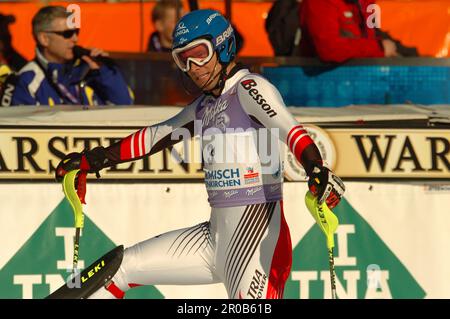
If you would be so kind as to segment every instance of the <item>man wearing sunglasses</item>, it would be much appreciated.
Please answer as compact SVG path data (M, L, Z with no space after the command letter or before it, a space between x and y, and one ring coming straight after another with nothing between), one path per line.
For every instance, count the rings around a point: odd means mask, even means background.
M74 28L69 28L67 22L70 15L63 6L48 6L42 8L34 17L32 23L33 35L36 42L36 55L35 59L23 67L20 71L13 95L12 105L57 105L61 104L92 105L117 104L126 105L133 103L131 93L118 68L113 65L104 65L96 61L95 57L107 57L107 53L100 49L92 49L89 55L84 55L80 57L74 55L74 48L77 44L80 29Z
M331 209L339 203L345 188L340 178L324 165L318 149L306 131L287 110L277 89L261 76L250 72L247 68L235 62L236 47L233 27L219 12L211 10L196 10L184 16L176 25L172 53L176 64L203 92L197 99L172 118L164 122L144 128L106 148L98 147L85 152L68 154L56 168L56 178L60 181L69 170L79 169L92 173L119 163L133 161L153 154L178 142L180 137L200 135L206 188L211 209L211 220L188 228L172 231L141 242L116 254L115 269L110 267L97 276L98 286L82 285L80 289L66 289L62 287L56 296L78 298L123 298L126 290L141 285L183 285L223 283L230 298L282 298L285 284L291 270L292 252L289 228L284 218L282 192L283 170L279 152L278 139L285 143L303 166L309 177L308 186L321 203L326 202Z

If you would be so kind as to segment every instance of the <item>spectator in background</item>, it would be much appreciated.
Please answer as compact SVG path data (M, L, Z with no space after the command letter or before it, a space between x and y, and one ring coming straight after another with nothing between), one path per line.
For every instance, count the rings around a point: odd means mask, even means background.
M152 11L151 20L156 30L150 35L148 42L147 51L152 52L171 52L173 38L172 33L177 21L183 14L183 7L179 0L160 0L154 7Z
M9 30L9 24L15 23L15 17L11 15L4 15L0 13L0 64L5 64L9 66L13 71L17 71L21 69L28 61L22 56L13 48L12 43L12 39L11 34Z
M7 90L8 83L8 79L10 79L12 75L12 71L7 64L2 64L4 63L0 62L0 106L7 106L11 103L8 100L8 95L4 94ZM4 98L5 100L7 102L4 102Z
M294 56L298 55L298 50L301 33L300 27L298 10L299 8L299 2L296 0L275 0L268 13L265 23L265 28L275 56Z
M300 7L300 24L301 30L300 55L310 57L319 57L321 60L331 62L343 62L352 58L387 57L410 56L417 56L417 50L402 46L400 42L395 40L385 33L383 33L375 28L369 28L367 24L368 19L371 13L367 13L367 9L368 5L373 4L374 0L302 0Z
M89 105L118 104L126 105L133 103L132 94L116 65L100 63L101 57L107 57L107 53L100 49L93 49L77 57L74 53L74 48L78 40L79 29L70 29L67 25L67 19L70 15L63 6L48 6L40 9L37 14L33 17L32 24L33 35L37 45L35 59L27 64L20 70L12 98L12 105L44 105L65 104Z

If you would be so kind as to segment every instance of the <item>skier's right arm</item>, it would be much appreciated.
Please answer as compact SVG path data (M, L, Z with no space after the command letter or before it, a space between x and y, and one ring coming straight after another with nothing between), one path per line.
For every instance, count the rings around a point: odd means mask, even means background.
M102 169L108 167L121 163L137 160L146 156L151 155L180 141L172 138L172 132L178 128L185 128L190 131L190 136L193 136L194 128L195 111L199 98L173 117L164 122L143 128L136 132L108 147L99 146L91 150L85 150L80 153L70 153L65 156L58 165L55 172L56 179L60 181L67 172L77 169L90 173L98 172Z

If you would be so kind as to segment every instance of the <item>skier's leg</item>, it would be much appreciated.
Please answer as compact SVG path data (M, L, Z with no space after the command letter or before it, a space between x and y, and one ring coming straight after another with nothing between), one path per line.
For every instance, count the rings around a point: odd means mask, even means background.
M228 224L234 224L233 229L228 229L225 234L220 234L219 238L222 238L218 244L218 262L224 270L223 275L225 284L230 298L251 298L255 299L266 298L283 298L284 285L289 275L292 261L292 248L288 226L284 218L282 207L282 201L251 205L243 207L236 207L232 208L235 212L229 214ZM221 241L226 236L226 242Z
M122 264L110 283L93 294L90 298L122 298L125 292L132 287L143 285L154 285L158 284L167 285L186 285L215 283L221 281L212 273L212 267L214 260L214 243L210 234L209 223L207 222L192 227L169 232L137 244L125 250Z
M93 298L123 298L126 291L133 287L141 285L170 284L202 284L215 283L220 281L212 272L214 260L215 244L211 237L209 221L192 227L173 231L160 235L123 250L122 246L117 247L102 257L84 270L74 282L80 282L82 287L66 284L48 297L49 299L72 298L76 299Z

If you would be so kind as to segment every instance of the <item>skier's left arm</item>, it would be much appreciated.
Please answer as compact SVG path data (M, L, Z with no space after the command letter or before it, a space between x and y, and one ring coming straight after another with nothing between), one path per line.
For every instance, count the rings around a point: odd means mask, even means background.
M333 208L338 204L345 190L342 180L323 164L319 150L305 129L298 122L287 109L279 92L270 82L259 76L251 74L243 78L238 85L237 93L240 102L252 120L260 124L269 129L278 129L278 133L280 140L286 144L304 168L309 178L308 185L311 192L319 198L319 203L323 203L326 200L328 207Z

